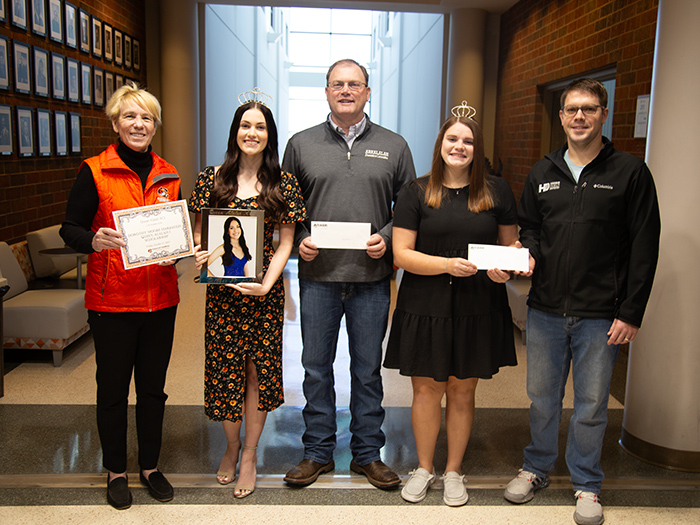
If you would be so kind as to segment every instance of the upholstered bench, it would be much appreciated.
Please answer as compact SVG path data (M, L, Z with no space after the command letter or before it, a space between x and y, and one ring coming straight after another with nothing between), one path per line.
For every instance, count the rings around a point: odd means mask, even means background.
M527 305L527 300L531 284L530 278L518 278L516 279L511 279L506 282L506 286L509 304L511 309L513 324L521 330L522 344L526 346L526 337Z
M54 367L62 364L63 349L88 331L87 312L84 306L84 291L76 289L52 289L28 290L27 280L19 263L7 243L0 241L0 274L7 279L10 288L4 298L3 327L3 348L45 349L52 351Z
M61 225L55 225L27 233L26 238L27 247L36 278L59 277L63 280L70 280L75 282L77 278L77 262L81 255L62 257L41 254L42 250L64 248L64 242L59 233ZM87 272L86 265L87 256L82 257L81 280L85 278ZM76 287L82 287L82 283Z

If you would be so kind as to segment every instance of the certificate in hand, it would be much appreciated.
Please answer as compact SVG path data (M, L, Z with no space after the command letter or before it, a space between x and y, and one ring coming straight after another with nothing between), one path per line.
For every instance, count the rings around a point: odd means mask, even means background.
M468 260L477 266L478 270L486 270L496 268L506 271L514 271L529 272L529 250L526 248L520 248L496 245L468 244Z
M371 235L371 223L342 222L320 221L311 221L311 240L318 248L333 249L351 249L366 250L368 241Z
M194 246L191 226L185 200L121 210L113 212L116 230L121 233L126 244L121 250L125 268L130 269L171 259L186 257L194 254Z

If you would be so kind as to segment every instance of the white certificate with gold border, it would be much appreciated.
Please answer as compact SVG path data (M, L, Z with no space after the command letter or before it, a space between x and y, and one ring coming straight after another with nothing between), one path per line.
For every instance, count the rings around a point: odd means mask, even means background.
M121 210L113 212L116 230L121 233L126 244L121 250L124 265L126 269L130 269L171 259L175 259L193 255L194 247L191 225L185 199L172 202Z
M506 271L514 271L529 272L529 250L526 248L519 248L507 246L478 244L468 244L468 260L477 266L478 270L487 270L496 268Z

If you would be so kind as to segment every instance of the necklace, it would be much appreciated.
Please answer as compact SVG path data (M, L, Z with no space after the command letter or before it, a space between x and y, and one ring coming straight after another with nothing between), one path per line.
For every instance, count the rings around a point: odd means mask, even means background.
M469 186L469 184L467 184L461 187L457 188L456 188L448 186L444 186L447 188L455 191L458 196L460 192Z

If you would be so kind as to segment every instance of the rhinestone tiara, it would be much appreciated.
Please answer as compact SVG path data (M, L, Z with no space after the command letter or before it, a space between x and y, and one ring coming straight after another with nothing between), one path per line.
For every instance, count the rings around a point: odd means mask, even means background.
M242 105L251 102L256 102L269 107L273 100L271 96L263 92L256 86L253 90L245 91L239 94L238 97L239 104Z
M460 105L453 107L451 111L452 115L456 117L467 118L473 119L476 114L476 109L473 107L468 105L465 99Z

